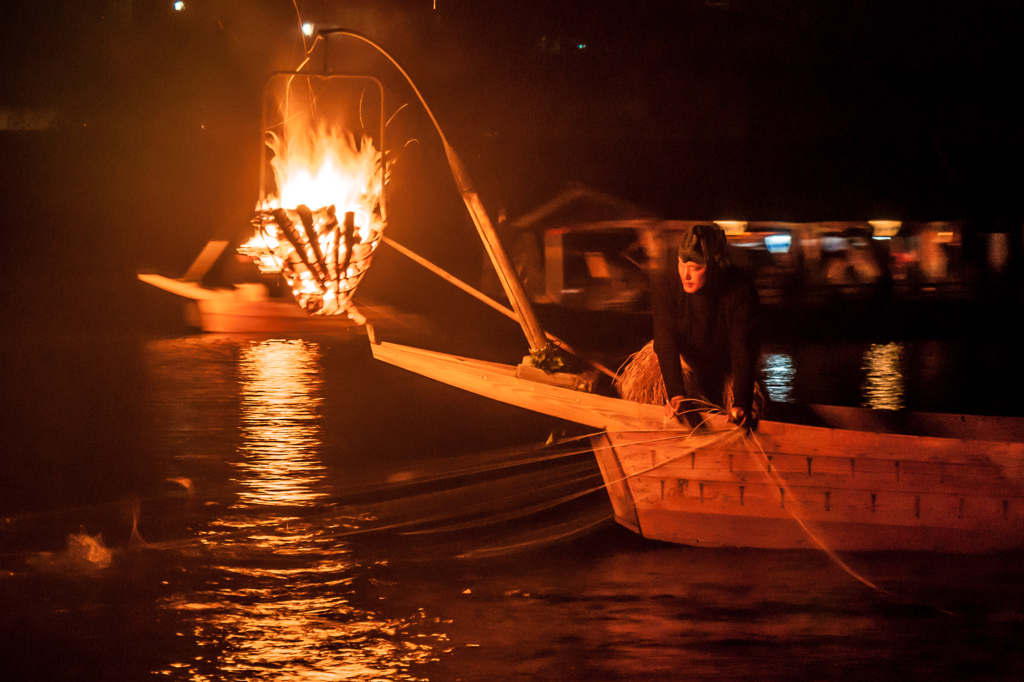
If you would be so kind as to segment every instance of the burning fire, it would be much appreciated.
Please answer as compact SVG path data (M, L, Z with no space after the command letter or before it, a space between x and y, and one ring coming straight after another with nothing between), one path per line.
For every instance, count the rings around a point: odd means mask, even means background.
M253 222L257 233L238 249L239 253L253 258L263 273L282 273L300 306L312 314L331 315L347 312L355 318L359 315L351 305L351 298L368 265L385 229L381 214L383 162L381 154L366 135L359 139L344 129L304 125L304 121L288 125L282 135L268 133L267 145L274 154L271 164L278 192L259 205Z

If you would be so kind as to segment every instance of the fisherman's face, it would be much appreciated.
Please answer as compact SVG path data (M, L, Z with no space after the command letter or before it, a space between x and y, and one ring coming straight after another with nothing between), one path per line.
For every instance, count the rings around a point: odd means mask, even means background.
M706 270L706 266L700 265L691 261L685 261L678 259L678 269L684 292L690 294L694 293L701 289L705 282Z

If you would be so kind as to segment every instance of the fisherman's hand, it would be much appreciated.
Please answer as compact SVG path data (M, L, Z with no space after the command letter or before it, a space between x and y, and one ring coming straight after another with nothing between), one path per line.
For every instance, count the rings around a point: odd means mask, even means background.
M699 415L693 407L692 402L687 400L684 396L674 396L666 403L664 411L666 419L673 418L679 422L680 424L689 428L695 428L699 422Z
M677 418L682 409L682 404L684 400L684 396L674 396L668 400L664 407L664 413L666 418Z
M728 418L729 422L733 423L743 428L756 429L757 421L753 416L744 409L740 407L734 406L728 410Z

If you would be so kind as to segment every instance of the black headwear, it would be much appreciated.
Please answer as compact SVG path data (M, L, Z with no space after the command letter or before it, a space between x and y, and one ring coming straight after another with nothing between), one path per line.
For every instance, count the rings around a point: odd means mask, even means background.
M679 258L685 262L693 262L703 266L726 267L727 263L726 249L727 241L724 231L716 225L696 225L684 232L679 246L678 253Z

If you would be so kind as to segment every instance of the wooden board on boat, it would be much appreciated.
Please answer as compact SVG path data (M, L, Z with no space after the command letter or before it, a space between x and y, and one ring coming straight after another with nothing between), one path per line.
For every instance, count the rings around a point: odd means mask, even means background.
M660 407L635 403L520 378L517 367L457 356L385 342L371 344L374 358L482 396L534 411L602 429L667 429L683 431L682 427L673 421L666 421Z

